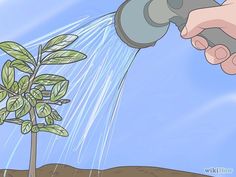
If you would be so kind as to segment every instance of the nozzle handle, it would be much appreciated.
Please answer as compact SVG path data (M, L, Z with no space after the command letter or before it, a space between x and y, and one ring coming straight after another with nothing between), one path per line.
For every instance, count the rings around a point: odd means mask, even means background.
M211 0L167 0L170 10L176 14L177 15L170 19L171 23L172 22L179 28L180 32L181 32L184 26L186 25L188 17L190 12L194 10L203 8L216 7L221 5L216 2L217 1ZM198 35L206 39L211 47L213 47L216 45L223 45L227 46L231 53L236 53L236 39L232 37L227 34L222 30L218 28L212 28L204 30L201 34Z

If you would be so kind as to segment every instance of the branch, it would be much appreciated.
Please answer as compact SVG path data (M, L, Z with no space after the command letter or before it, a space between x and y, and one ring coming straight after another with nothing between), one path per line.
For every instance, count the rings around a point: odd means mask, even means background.
M17 95L17 94L7 89L2 85L0 83L0 89L1 89L15 96Z
M64 104L66 104L70 102L70 100L68 99L62 99L55 102L54 102L50 100L46 99L47 100L39 100L36 102L41 103L53 104L61 106Z
M4 120L4 122L11 123L15 124L20 125L23 123L23 120L15 118L11 119L8 119Z

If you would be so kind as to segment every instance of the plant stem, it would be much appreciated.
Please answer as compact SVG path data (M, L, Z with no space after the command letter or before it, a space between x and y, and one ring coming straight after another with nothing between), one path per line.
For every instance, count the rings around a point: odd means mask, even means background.
M28 177L36 177L36 171L37 153L37 133L35 133L31 132L31 150L30 155L29 170ZM42 51L42 47L40 44L39 48L37 62L37 64L35 68L33 73L30 78L28 90L27 91L29 92L33 84L35 78L41 65ZM35 109L33 108L31 108L30 113L30 118L32 122L33 125L36 125L37 123L35 112Z
M38 72L41 65L42 53L42 47L40 44L39 48L37 62L37 64L32 75L31 75L29 83L28 92L30 90L33 84L33 82Z
M2 85L0 83L0 89L5 90L3 91L9 92L7 93L14 95L14 96L18 95L13 92L9 90Z
M31 136L31 144L30 155L29 172L28 177L36 177L36 170L37 154L37 133L33 133L32 131ZM34 108L31 108L30 113L30 117L33 124L33 125L37 124L36 119Z
M55 102L51 101L47 99L45 100L39 100L36 102L41 103L53 104L61 106L61 105L69 103L71 101L68 99L62 99Z

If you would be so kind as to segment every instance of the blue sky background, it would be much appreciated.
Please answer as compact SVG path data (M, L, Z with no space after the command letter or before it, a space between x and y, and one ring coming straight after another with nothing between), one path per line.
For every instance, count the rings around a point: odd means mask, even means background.
M236 76L231 76L224 74L218 66L209 65L205 60L203 53L192 48L189 41L181 39L179 33L175 27L172 25L167 35L154 47L142 50L139 54L130 70L126 81L125 88L108 156L103 165L107 168L116 166L135 165L156 166L195 172L204 173L204 168L213 167L223 167L236 169L235 154L236 145L235 141L236 129ZM78 20L86 16L97 17L115 11L123 1L93 0L88 1L82 0L72 0L62 1L52 0L46 1L18 0L0 0L0 20L1 24L0 33L0 41L7 40L13 40L24 43L46 34L58 28ZM4 148L1 153L8 150ZM221 175L224 176L236 176L234 175ZM1 136L6 135L1 132Z

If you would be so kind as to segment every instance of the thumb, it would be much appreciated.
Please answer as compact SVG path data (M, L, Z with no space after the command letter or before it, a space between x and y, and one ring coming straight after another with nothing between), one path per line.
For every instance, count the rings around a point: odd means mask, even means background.
M184 28L181 34L184 38L191 38L198 35L200 33L204 30L209 28L222 27L223 25L223 20L221 20L223 15L222 12L223 5L218 7L215 7L200 9L192 11L189 15L186 26Z

